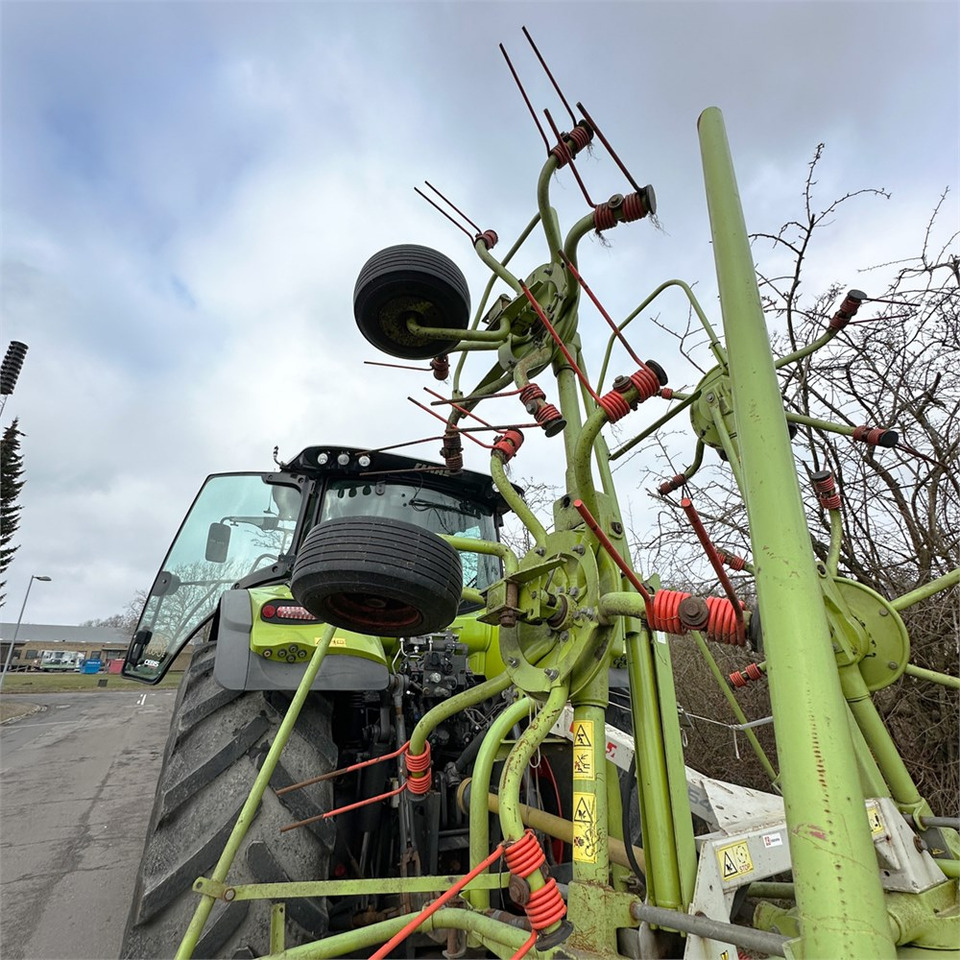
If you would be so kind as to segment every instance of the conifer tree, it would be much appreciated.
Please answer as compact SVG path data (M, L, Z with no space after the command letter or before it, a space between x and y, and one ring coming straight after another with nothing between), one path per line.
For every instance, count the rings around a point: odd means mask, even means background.
M19 524L20 505L17 500L25 481L21 479L23 472L23 463L20 448L20 437L24 435L19 429L19 422L16 418L3 432L0 442L0 577L2 577L13 558L18 546L12 542ZM0 607L5 599L5 580L0 579Z

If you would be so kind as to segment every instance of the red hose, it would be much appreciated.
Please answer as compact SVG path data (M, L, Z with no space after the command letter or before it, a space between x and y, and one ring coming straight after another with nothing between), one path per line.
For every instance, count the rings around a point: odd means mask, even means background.
M371 956L368 960L383 960L389 956L391 951L408 936L414 932L421 924L455 896L473 879L483 872L503 855L503 845L501 844L483 861L467 874L459 880L448 890L430 904L407 924L385 944Z

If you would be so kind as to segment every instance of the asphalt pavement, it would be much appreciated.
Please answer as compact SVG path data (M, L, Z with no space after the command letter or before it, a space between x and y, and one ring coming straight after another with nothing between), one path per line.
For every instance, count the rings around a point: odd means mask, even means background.
M5 960L104 960L118 956L176 693L175 689L30 696L41 711L0 726L0 956Z

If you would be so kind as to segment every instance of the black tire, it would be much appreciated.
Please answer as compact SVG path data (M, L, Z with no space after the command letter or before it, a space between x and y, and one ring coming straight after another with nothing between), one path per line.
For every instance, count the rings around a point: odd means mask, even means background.
M389 247L372 256L361 269L354 291L354 312L358 328L369 342L388 355L404 359L427 359L449 351L459 340L440 340L412 334L407 327L408 318L423 326L437 328L466 329L469 323L470 297L466 280L457 265L442 253L427 247L409 244Z
M122 948L122 958L166 958L174 956L200 899L191 889L197 877L211 875L289 703L291 695L277 692L239 692L223 690L212 675L216 646L206 643L197 650L181 681ZM328 878L329 859L335 839L335 826L328 820L280 835L278 827L332 808L332 786L324 782L278 798L273 790L336 768L337 752L330 733L330 705L322 696L311 694L304 706L255 817L228 874L228 882L245 883ZM269 952L270 903L261 900L215 904L193 956L200 958L259 956ZM289 946L324 936L327 926L327 903L321 899L292 899L286 902L286 941Z
M307 610L326 622L356 632L390 637L415 636L447 627L457 615L462 593L462 568L458 552L439 536L417 525L393 519L362 517L349 517L326 521L313 528L304 539L292 571L291 588L295 597Z

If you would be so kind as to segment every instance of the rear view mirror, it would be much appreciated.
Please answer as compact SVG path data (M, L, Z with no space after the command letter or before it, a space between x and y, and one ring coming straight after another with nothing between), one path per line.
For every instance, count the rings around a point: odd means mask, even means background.
M228 553L231 531L228 525L219 522L215 522L210 524L205 551L205 559L210 562L225 563Z

